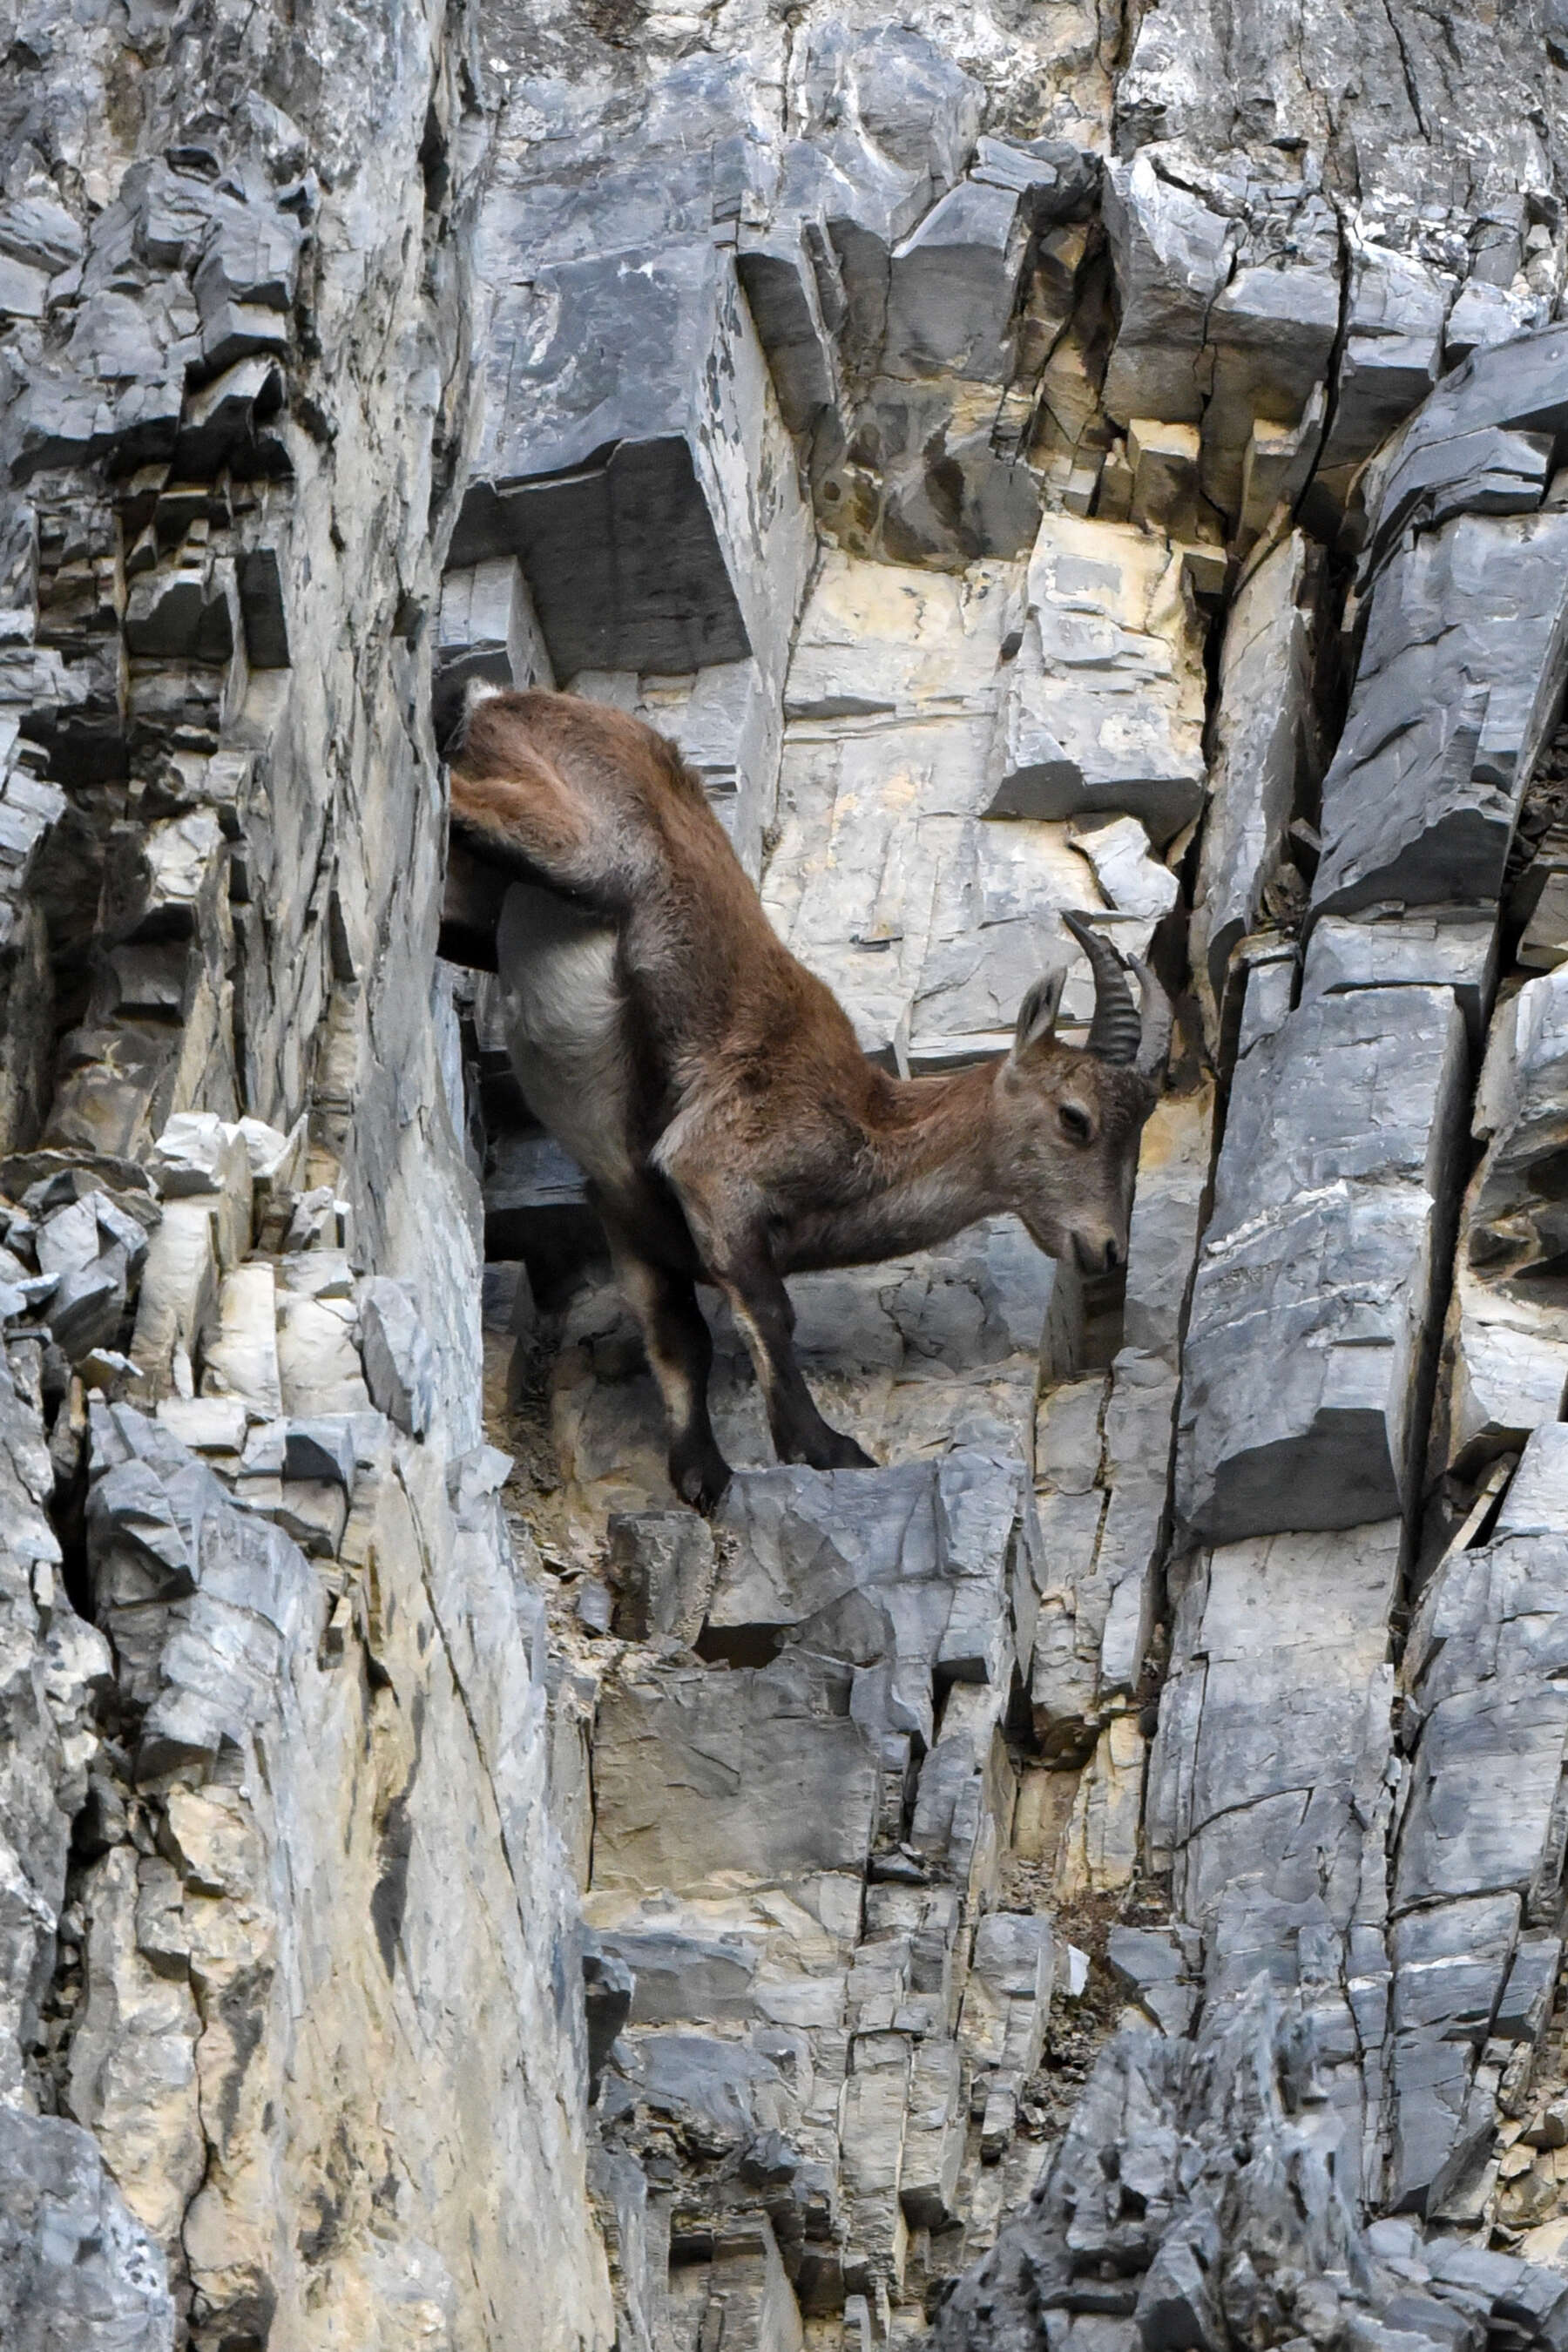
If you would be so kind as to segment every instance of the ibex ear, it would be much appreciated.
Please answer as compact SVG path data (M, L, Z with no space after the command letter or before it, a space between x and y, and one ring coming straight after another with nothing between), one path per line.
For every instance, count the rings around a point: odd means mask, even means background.
M1067 977L1066 967L1054 968L1030 987L1018 1012L1010 1059L1016 1062L1030 1045L1053 1033Z

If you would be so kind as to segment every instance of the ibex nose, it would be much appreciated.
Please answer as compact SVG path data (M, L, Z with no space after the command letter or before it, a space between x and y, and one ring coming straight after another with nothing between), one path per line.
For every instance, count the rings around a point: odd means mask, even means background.
M1111 1272L1121 1264L1124 1252L1121 1243L1114 1236L1108 1236L1102 1241L1080 1234L1074 1234L1074 1252L1081 1272L1091 1276Z

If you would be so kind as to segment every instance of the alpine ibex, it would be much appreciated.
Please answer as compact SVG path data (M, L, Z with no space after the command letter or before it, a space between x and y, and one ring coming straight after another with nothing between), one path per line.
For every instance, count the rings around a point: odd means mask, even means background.
M1172 1028L1170 1004L1142 963L1141 1017L1117 951L1074 916L1065 918L1091 961L1097 993L1087 1045L1070 1047L1053 1034L1066 972L1055 970L1028 991L1006 1055L950 1075L899 1080L866 1057L835 995L781 944L696 779L671 743L631 717L563 694L537 691L486 695L470 708L450 770L454 841L516 878L502 903L496 944L510 1052L530 1107L585 1171L667 1410L671 1484L688 1503L710 1508L730 1476L711 1431L706 1395L712 1348L693 1284L709 1279L727 1297L753 1360L779 1457L820 1467L872 1466L861 1446L824 1423L797 1366L786 1275L876 1261L940 1242L989 1213L1016 1212L1043 1251L1100 1272L1124 1256L1140 1131L1152 1104Z

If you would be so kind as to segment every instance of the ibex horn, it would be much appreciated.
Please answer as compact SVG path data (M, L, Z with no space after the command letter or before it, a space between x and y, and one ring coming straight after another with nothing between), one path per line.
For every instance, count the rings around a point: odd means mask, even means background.
M1173 1012L1170 999L1146 963L1135 957L1131 960L1141 982L1142 1000L1141 1034L1135 1066L1140 1076L1156 1080L1162 1077L1169 1051L1173 1025Z
M1062 919L1089 958L1095 982L1095 1009L1085 1049L1113 1065L1131 1065L1139 1062L1144 1031L1120 952L1076 914L1065 911Z

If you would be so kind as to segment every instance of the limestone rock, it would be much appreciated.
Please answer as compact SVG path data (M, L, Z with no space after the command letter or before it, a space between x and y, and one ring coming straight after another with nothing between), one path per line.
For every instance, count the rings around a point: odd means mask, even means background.
M1554 1262L1556 1210L1545 1190L1564 1124L1563 1007L1568 984L1561 970L1527 983L1500 1012L1491 1032L1472 1123L1488 1148L1466 1199L1456 1260L1455 1286L1446 1339L1447 1380L1447 1446L1449 1458L1473 1465L1561 1417L1568 1360L1545 1269Z
M1179 1425L1176 1507L1189 1526L1222 1540L1294 1525L1350 1526L1395 1511L1408 1499L1433 1285L1437 1278L1464 1050L1464 1024L1448 991L1406 988L1323 996L1303 1005L1245 1057L1238 1070L1191 1309Z
M1290 243L1296 266L1238 266L1207 312L1206 339L1212 357L1213 393L1204 418L1204 488L1212 504L1232 519L1241 511L1248 489L1247 457L1257 468L1256 436L1260 420L1275 428L1298 429L1317 388L1327 376L1342 315L1338 260L1329 210L1319 197L1292 225ZM1255 512L1262 499L1254 491Z
M1311 571L1307 541L1294 531L1248 575L1232 604L1220 653L1219 704L1215 720L1216 750L1201 851L1192 929L1193 962L1212 1023L1216 1022L1229 959L1238 940L1256 927L1264 889L1285 851L1286 834L1300 794L1311 777L1316 730L1310 697L1310 632L1306 611Z
M424 1434L429 1426L435 1398L435 1366L430 1343L405 1289L387 1278L372 1277L361 1287L360 1301L366 1378L373 1400L396 1424L416 1437Z
M788 1651L771 1666L731 1670L676 1667L626 1681L602 1700L595 1748L601 1823L595 1848L595 1885L654 1892L667 1885L692 1886L731 1872L788 1890L815 1873L861 1872L868 1853L877 1784L874 1744L847 1711L853 1670ZM686 1784L685 1801L672 1812L664 1792L678 1779Z
M1322 919L1313 928L1301 976L1301 1000L1346 989L1402 983L1450 986L1462 1008L1473 1042L1480 1039L1494 982L1497 955L1496 925L1489 918L1461 908L1394 914L1374 909L1366 919Z
M1209 309L1229 269L1229 225L1185 188L1161 175L1154 159L1142 155L1111 165L1107 173L1105 217L1122 296L1122 322L1105 380L1105 406L1121 425L1134 415L1195 424L1203 413L1199 362Z
M992 814L1050 818L1097 811L1127 812L1140 817L1159 847L1195 814L1203 800L1199 632L1183 584L1181 562L1161 541L1121 526L1047 514L1030 558L1024 640L1004 684L993 761Z
M1555 513L1519 519L1468 513L1415 541L1408 552L1392 558L1373 595L1366 639L1345 730L1323 784L1324 856L1314 884L1313 905L1323 911L1348 911L1392 898L1417 903L1495 897L1519 794L1542 737L1555 684L1563 622L1563 575L1568 528ZM1386 732L1394 713L1400 713L1395 739Z
M91 2136L64 2118L33 2115L8 2105L0 2109L0 2160L4 2216L0 2223L0 2306L8 2339L29 2352L52 2345L122 2347L122 2352L171 2352L175 2340L175 2312L160 2252L128 2210Z
M981 181L963 181L939 202L891 257L889 272L887 328L881 364L888 374L920 376L943 373L1000 383L1008 371L1007 340L1027 231L1015 193Z
M1551 2023L1562 1960L1557 996L1499 962L1558 972L1564 394L1563 172L1552 146L1563 10L1161 0L1116 47L1094 5L850 20L813 0L798 12L556 11L251 12L237 50L195 12L32 9L8 29L0 124L0 2121L1 2333L53 2343L258 2344L301 2312L332 2341L484 2352L521 2309L542 2352L795 2352L820 2337L870 2352L935 2325L945 2352L1217 2352L1225 2345L1562 2352L1563 2279L1489 2242L1562 2259ZM436 961L447 798L437 751L470 681L558 680L676 739L792 947L835 985L879 1064L919 1077L994 1054L1076 910L1176 981L1185 923L1215 1082L1163 1097L1144 1129L1124 1287L1050 1265L1012 1220L793 1287L806 1377L885 1467L827 1476L774 1465L742 1340L716 1313L713 1413L736 1480L710 1524L668 1509L658 1408L574 1170L521 1121L486 986ZM1131 2011L1062 2118L1045 2017L1059 1951L1071 2059L1100 2029L1100 1960L1062 1945L1063 1896L1138 1917L1108 1939ZM1460 1209L1457 1137L1496 987L1445 1358L1432 1323ZM482 1444L480 1339L520 1341ZM480 1227L536 1302L479 1298ZM1071 958L1061 1031L1082 1039L1090 989ZM1342 667L1356 674L1317 821ZM1390 1625L1415 1608L1394 1690Z
M1517 1948L1530 1974L1521 1927L1542 1919L1544 1890L1562 1870L1555 1797L1563 1734L1551 1685L1538 1677L1538 1644L1565 1560L1560 1538L1512 1534L1503 1522L1490 1545L1447 1554L1424 1592L1402 1675L1421 1714L1410 1802L1401 1826L1394 1883L1394 2086L1399 2123L1394 2188L1404 2201L1437 2209L1479 2166L1490 2134L1491 2097L1467 2037L1497 2011ZM1561 1506L1563 1464L1553 1431L1544 1431L1528 1444L1520 1481L1549 1502L1547 1518ZM1515 1990L1516 2032L1533 2037L1543 2020L1526 1992Z
M828 556L807 605L789 679L779 839L763 886L764 905L792 950L837 989L867 1050L891 1066L939 1070L1005 1047L1021 995L1049 960L1071 961L1063 1025L1087 1023L1092 1001L1087 968L1056 916L1066 907L1102 909L1092 870L1058 824L981 823L985 814L1043 814L1038 809L998 807L987 766L998 688L998 666L1016 574L999 563L978 564L958 578ZM1129 917L1124 934L1140 951L1148 940L1148 917Z

